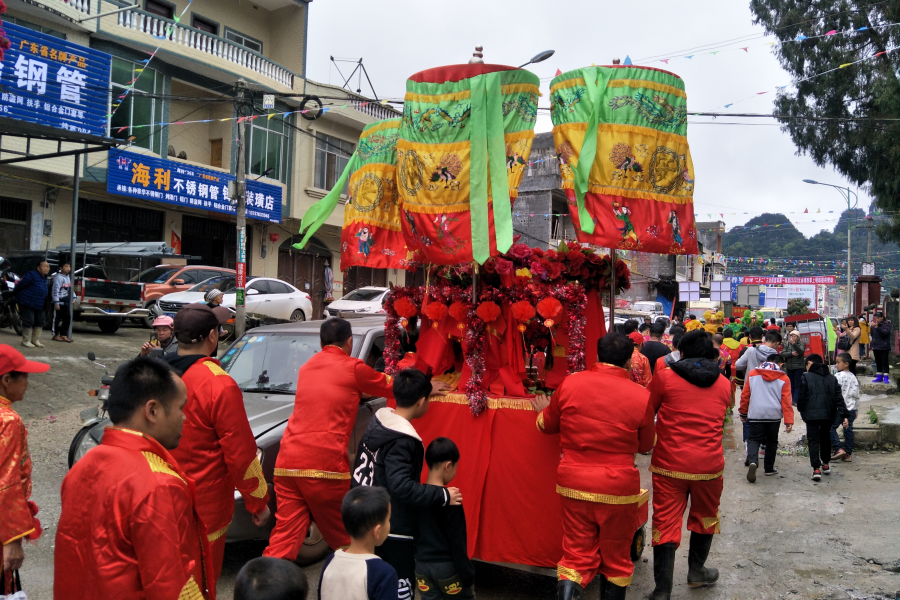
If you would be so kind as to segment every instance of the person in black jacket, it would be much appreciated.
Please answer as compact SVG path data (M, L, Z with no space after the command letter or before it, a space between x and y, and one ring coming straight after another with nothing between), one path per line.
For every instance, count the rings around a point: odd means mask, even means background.
M432 507L419 509L418 518L419 533L416 546L416 576L421 600L441 600L447 597L474 599L474 568L467 552L467 532L464 509L460 506ZM429 469L428 484L436 486L448 486L455 476L460 456L459 450L454 442L448 438L440 437L432 441L426 450L425 459Z
M427 411L433 387L425 375L416 369L407 369L394 376L393 389L397 409L383 408L377 411L360 441L351 481L351 488L363 485L385 487L391 498L391 532L386 541L376 549L376 554L397 571L399 580L399 600L411 600L414 596L415 559L418 510L436 506L458 506L463 503L459 489L420 483L425 454L424 445L410 421L423 416Z
M844 427L848 427L848 413L842 394L840 385L818 354L811 354L806 359L806 372L802 376L798 401L798 409L807 427L807 438L811 465L813 469L812 480L817 481L821 480L822 473L830 475L831 442L830 438L831 426L837 416L841 416Z

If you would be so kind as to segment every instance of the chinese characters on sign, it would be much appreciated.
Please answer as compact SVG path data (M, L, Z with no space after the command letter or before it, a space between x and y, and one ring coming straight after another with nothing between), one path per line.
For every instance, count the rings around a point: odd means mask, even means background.
M111 60L110 55L16 25L4 23L4 28L11 43L0 66L0 116L8 117L83 133L105 136Z
M108 163L107 191L115 194L158 201L170 204L228 214L236 214L236 208L232 206L228 196L228 182L235 180L234 175L196 167L175 161L163 160L153 156L110 149ZM246 217L276 223L281 221L282 187L247 180Z

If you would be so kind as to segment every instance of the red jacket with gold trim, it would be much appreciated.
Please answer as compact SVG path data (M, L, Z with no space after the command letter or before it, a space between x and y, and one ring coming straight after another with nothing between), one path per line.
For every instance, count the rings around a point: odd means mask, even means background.
M214 600L215 588L209 589L206 576L212 569L206 530L195 509L195 485L171 456L155 439L131 430L107 427L100 445L86 454L64 478L61 491L62 509L55 541L54 598L70 600Z
M569 375L552 396L549 406L540 413L537 420L537 428L546 434L560 433L562 456L558 470L558 485L569 490L615 496L635 496L640 494L640 475L634 464L634 453L649 451L654 445L654 413L649 401L651 395L644 387L631 381L629 371L606 363L595 363L590 370Z
M711 479L720 475L724 468L724 456L722 442L722 432L726 409L729 405L732 392L730 381L720 373L715 359L682 359L657 369L649 389L653 408L657 412L656 427L657 440L651 460L650 471L684 479Z
M247 510L253 515L265 509L269 499L268 490L256 452L257 448L244 406L242 392L230 375L221 368L218 359L202 357L191 365L181 376L188 390L188 400L184 409L185 419L180 444L170 453L187 474L198 483L196 508L208 530L212 541L223 535L233 517L235 488L243 495ZM193 357L178 357L185 360Z
M0 396L0 545L5 545L20 538L37 539L41 532L40 522L33 516L37 513L37 506L29 500L32 489L31 473L32 463L27 444L27 432L21 418L11 407L11 402Z
M294 409L282 439L276 463L276 475L301 476L329 476L349 479L348 447L362 393L393 399L392 378L371 368L361 360L347 355L341 348L328 346L308 360L299 370ZM317 475L298 471L324 472Z

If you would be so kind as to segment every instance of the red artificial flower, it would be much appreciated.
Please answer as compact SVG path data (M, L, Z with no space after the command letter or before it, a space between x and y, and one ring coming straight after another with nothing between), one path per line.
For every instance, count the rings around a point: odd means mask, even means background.
M501 309L497 304L491 301L486 301L479 305L476 311L477 316L486 323L493 323L501 314Z
M3 0L0 0L0 14L6 13L7 10L7 6Z
M6 50L10 48L11 44L10 40L8 38L4 37L0 37L0 49Z
M552 261L556 261L560 260L560 252L559 254L556 250L550 249L545 252L545 257Z
M558 320L563 311L563 307L560 301L552 297L546 297L537 304L537 311L543 318L548 319Z
M460 301L456 301L451 304L449 309L449 313L455 320L460 321L466 321L468 317L468 306Z
M545 256L544 251L540 248L533 248L532 251L532 255L537 257L542 258Z
M488 273L493 274L495 273L495 262L494 258L489 258L483 265L484 270Z
M415 304L407 298L404 297L399 299L394 302L394 309L398 316L405 318L411 318L417 314L417 308Z
M519 301L511 305L511 314L518 322L525 322L531 320L536 314L535 308L527 301Z
M518 243L520 244L514 244L510 249L508 253L509 255L521 260L527 259L532 256L532 249L525 244Z
M423 311L430 320L436 323L440 322L448 313L448 307L442 303L431 301L424 307Z
M513 270L513 263L507 260L499 258L494 259L494 268L497 274L504 275L508 275L512 274Z
M532 275L541 276L546 275L546 269L540 259L536 259L531 262L530 268Z
M550 262L547 266L547 280L553 281L561 277L564 267L562 263L556 262Z

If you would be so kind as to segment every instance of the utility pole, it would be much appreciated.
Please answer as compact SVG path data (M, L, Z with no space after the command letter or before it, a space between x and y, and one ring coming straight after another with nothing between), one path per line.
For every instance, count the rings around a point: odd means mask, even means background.
M236 269L235 333L235 339L240 338L245 331L246 319L245 296L246 272L246 190L245 173L246 169L245 146L247 117L244 113L246 108L245 99L247 88L245 80L239 79L235 86L235 109L238 116L237 131L236 195L236 222L237 236Z
M867 264L872 262L871 254L872 256L872 233L874 225L874 221L871 216L867 216L867 221L866 228L868 229L867 254Z

